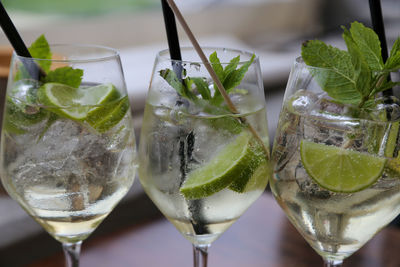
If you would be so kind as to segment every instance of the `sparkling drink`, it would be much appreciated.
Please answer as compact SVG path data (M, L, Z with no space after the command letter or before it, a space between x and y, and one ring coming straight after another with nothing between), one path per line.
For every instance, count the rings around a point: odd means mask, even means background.
M193 48L181 48L183 61L171 60L167 49L157 54L145 108L139 148L139 177L145 191L159 209L179 231L185 237L193 244L194 258L194 266L207 266L207 249L231 224L235 222L262 193L266 187L271 171L269 163L269 146L264 93L260 73L258 58L250 53L231 49L211 48L202 49L210 61L215 76L200 60ZM222 86L217 87L218 79Z
M51 117L47 115L40 121L31 125L19 125L24 133L16 131L6 131L10 128L6 125L2 140L2 154L7 156L2 158L2 172L1 176L6 189L13 198L17 199L21 206L51 234L58 240L71 242L85 239L99 224L125 194L132 184L136 168L135 141L132 130L130 111L126 113L117 126L103 133L99 133L89 125L65 118L59 118L50 124ZM11 118L16 116L9 104L4 118ZM18 102L15 97L8 100ZM33 110L38 107L30 106Z
M342 259L347 257L367 242L376 233L400 213L400 185L399 174L391 164L386 164L380 176L376 182L366 188L351 193L335 192L322 188L316 181L311 178L302 162L301 155L301 141L305 140L385 157L385 153L396 139L399 122L395 120L390 123L383 123L366 119L357 119L350 117L350 111L345 106L334 103L329 100L326 94L316 94L300 90L285 102L280 115L279 124L273 150L272 157L275 165L273 178L270 184L273 193L290 220L311 246L323 257L334 259ZM393 151L397 154L397 144ZM386 156L388 161L392 160Z
M79 266L79 254L82 241L88 237L124 196L132 184L137 167L136 148L129 101L127 94L118 51L106 47L83 45L59 45L49 46L44 36L40 36L29 49L31 54L40 58L23 57L13 54L8 82L3 121L1 144L0 172L3 185L12 198L53 237L62 243L68 266L75 267Z
M230 115L218 116L218 117L207 114L192 115L183 113L177 110L161 106L154 106L147 102L142 134L147 138L140 148L141 158L139 176L146 192L163 213L190 242L198 245L211 243L233 223L262 193L268 181L267 176L254 176L244 192L236 192L228 187L210 196L193 200L185 198L180 191L183 182L191 172L209 163L217 153L241 134L241 130L232 132L228 129L221 129L220 123L235 123L237 117ZM265 106L251 113L241 114L240 116L247 119L249 123L256 126L256 131L262 136L268 136ZM192 150L183 159L180 150ZM184 170L182 170L182 160L184 164ZM267 139L264 144L269 144Z

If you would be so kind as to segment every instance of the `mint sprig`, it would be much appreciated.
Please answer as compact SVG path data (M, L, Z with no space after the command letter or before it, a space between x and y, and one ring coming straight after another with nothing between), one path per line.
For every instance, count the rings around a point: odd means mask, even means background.
M375 32L371 29L358 22L353 22L349 30L342 26L344 32L342 36L347 46L347 52L326 44L318 40L307 41L302 46L302 58L307 65L318 68L311 69L311 73L324 91L337 102L345 104L349 104L364 108L371 105L371 103L378 93L382 92L400 84L400 82L393 82L388 79L390 72L400 69L400 38L397 39L391 51L388 59L384 63L381 54L381 45L378 37Z
M207 107L207 111L217 115L221 114L221 107L224 100L215 83L213 86L214 91L210 89L211 81L204 77L190 77L186 75L186 71L184 68L181 75L183 78L179 79L175 72L170 69L162 69L159 73L162 78L170 84L170 86L174 88L179 95L197 104ZM244 94L246 90L237 88L243 80L245 74L254 60L255 55L252 55L251 59L243 64L239 67L240 59L240 55L230 60L230 62L224 68L218 57L216 51L209 56L209 60L213 68L227 93L239 93ZM211 108L212 106L219 108Z
M80 86L82 79L83 74L83 70L79 69L75 69L69 66L65 67L58 68L51 70L51 60L36 60L36 62L45 73L46 71L46 76L42 77L40 81L42 83L55 82L65 84L76 88ZM34 41L28 49L30 53L33 58L44 59L52 59L52 53L48 42L44 35L41 35ZM22 65L17 73L16 72L15 80L28 79L32 79L28 71Z
M7 107L6 114L7 118L5 124L5 130L10 133L21 134L25 133L24 127L31 124L35 124L47 118L47 121L42 132L39 136L38 140L40 140L43 135L51 125L55 122L58 117L59 116L43 108L39 108L36 106L39 101L37 94L38 88L43 84L52 82L64 84L76 88L80 86L83 74L83 70L70 67L62 67L51 70L51 61L46 59L51 59L53 55L50 48L49 44L44 35L41 35L34 41L28 49L33 58L37 58L36 63L47 75L40 77L40 81L32 81L37 77L32 77L23 64L21 64L14 78L16 82L27 84L34 84L25 96L25 99L19 99L17 100L9 96L7 98ZM18 93L16 88L16 90L10 94Z

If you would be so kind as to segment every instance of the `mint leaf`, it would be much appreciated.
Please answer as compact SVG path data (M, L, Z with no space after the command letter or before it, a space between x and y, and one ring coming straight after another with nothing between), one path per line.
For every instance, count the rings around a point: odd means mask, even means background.
M230 62L224 69L225 79L220 82L224 82L228 75L230 74L237 69L238 64L240 61L240 56L236 56L238 57L233 58Z
M374 93L378 93L386 90L391 89L396 86L399 86L400 84L400 82L395 82L389 81L387 82L381 86L375 89L377 90L374 90Z
M209 58L210 62L213 68L221 82L225 79L225 73L223 68L217 55L216 51L209 56Z
M362 99L362 94L356 88L357 83L355 71L351 57L348 52L339 49L328 45L318 40L304 42L301 53L303 59L306 64L317 68L311 70L311 73L324 91L338 102L358 105Z
M52 58L52 54L50 50L50 47L44 35L41 35L34 41L28 49L30 53L33 58L47 59L51 59ZM37 60L37 64L46 72L50 71L51 61L45 60L43 61Z
M384 66L382 57L381 52L381 46L379 38L375 32L371 29L358 22L353 22L350 29L351 35L362 53L371 69L372 70L382 70Z
M342 36L345 42L349 52L354 69L355 73L356 87L357 91L362 95L364 101L367 99L370 93L371 87L370 83L372 78L371 75L371 71L364 56L353 38L350 31L343 27L344 31ZM364 103L360 103L361 105Z
M387 61L385 65L385 69L392 70L399 69L400 67L400 51L397 52L397 53L390 57Z
M244 77L245 74L248 70L249 66L253 63L255 57L254 53L250 60L243 64L239 69L231 70L230 71L227 75L224 81L224 85L225 89L228 93L239 85ZM240 56L239 59L237 60L240 60ZM229 66L228 64L227 69Z
M231 79L232 79L231 75L236 69L240 60L240 56L234 57L236 58L231 59L229 64L224 68L221 75L222 79L220 77L220 81L224 87L228 94L228 92L230 84L229 84ZM220 92L215 82L214 84L215 94L213 99L214 105L220 105L223 101L222 94L221 96ZM215 56L218 60L218 62L220 61L218 58L216 53L215 52Z
M208 84L204 78L198 77L194 77L190 79L194 82L198 91L201 95L203 99L207 100L211 99L212 96L211 95L210 89L208 88Z
M205 107L205 106L202 100L207 100L209 107L220 108L224 100L219 91L215 83L213 92L209 89L210 85L205 77L187 77L183 79L178 79L176 73L170 69L165 69L160 71L159 72L160 76L172 87L176 90L179 95L190 100L194 101L199 105ZM224 69L215 51L208 57L213 68L224 87L227 93L233 92L242 94L246 94L248 90L235 88L240 84L253 61L256 55L252 55L251 59L243 64L238 68L240 61L240 56L234 57ZM197 97L194 91L195 89L201 95L201 99ZM183 77L187 76L185 68L183 70ZM209 109L211 114L218 114L213 112ZM192 88L194 84L195 88Z
M390 57L388 59L385 64L385 69L399 69L400 67L400 38L398 38L395 42L392 48L390 53Z
M175 72L169 69L165 69L160 71L159 72L160 76L170 84L177 92L180 96L193 100L197 99L197 98L193 93L187 86L188 84L188 80L187 78L182 80L179 79L175 73Z
M400 52L400 36L395 42L391 50L390 55L391 56L395 55L396 53Z
M71 67L66 66L68 67L64 67L58 68L52 71L49 71L45 77L44 76L43 82L46 83L55 82L65 84L70 86L76 88L80 86L83 74L83 70L81 69L74 69Z
M351 104L356 105L360 108L368 108L376 104L374 100L376 94L394 87L400 84L400 82L394 82L390 81L390 73L395 70L400 69L400 38L398 38L394 44L387 62L383 63L379 38L372 29L367 28L362 24L358 22L353 22L349 30L342 26L344 31L342 36L349 51L343 51L317 40L304 43L302 47L302 56L305 63L310 66L315 67L310 69L311 74L323 90L337 102L345 104Z

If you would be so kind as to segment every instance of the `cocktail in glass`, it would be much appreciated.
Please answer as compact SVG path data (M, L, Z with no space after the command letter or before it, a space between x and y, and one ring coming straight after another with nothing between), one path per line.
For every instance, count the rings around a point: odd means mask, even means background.
M171 60L168 51L161 51L157 56L146 103L140 140L139 153L140 164L139 171L139 178L147 194L166 217L194 247L194 266L207 266L207 249L227 228L231 226L262 193L266 187L270 174L267 124L264 94L258 58L249 53L237 50L213 48L208 48L204 50L233 103L239 112L235 115L231 112L200 59L192 48L182 48L183 61Z
M274 196L292 223L316 252L322 256L327 266L341 266L343 260L355 252L400 213L400 204L399 131L400 109L399 102L395 97L383 98L376 98L371 108L359 109L353 106L339 103L321 89L322 82L338 75L330 69L312 67L305 64L302 58L298 58L293 66L287 86L272 153L273 175L270 184Z
M124 196L132 184L137 167L134 135L131 118L130 107L118 52L113 49L97 46L73 45L58 45L50 47L54 57L50 59L21 57L13 55L8 83L1 139L1 177L3 185L12 198L51 235L63 245L69 266L78 266L80 245L96 228Z

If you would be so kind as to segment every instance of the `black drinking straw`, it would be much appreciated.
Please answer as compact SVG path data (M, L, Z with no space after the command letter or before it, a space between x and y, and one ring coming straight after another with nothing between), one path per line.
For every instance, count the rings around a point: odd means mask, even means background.
M165 26L168 43L169 50L171 59L174 60L182 60L180 47L178 33L174 14L172 10L168 4L165 0L161 0ZM182 73L182 66L176 62L172 62L172 66L178 78L181 79Z
M9 41L13 47L15 51L18 56L30 58L32 57L28 49L24 43L21 37L1 2L0 3L0 25ZM30 60L22 60L29 73L33 79L44 77L46 75L44 71L36 64Z
M172 63L174 71L180 80L182 77L182 65L178 61L182 60L178 34L176 25L175 16L172 10L166 0L161 0L166 31L167 35L170 56L172 60L179 60ZM180 163L180 169L182 177L182 183L185 178L189 162L193 161L193 153L195 138L193 131L188 132L183 129L180 129L179 151ZM201 200L193 200L189 202L189 209L192 214L193 219L192 224L196 234L209 234L208 228L197 222L201 221L202 216L201 212L203 204Z
M381 1L379 0L369 0L369 5L370 9L371 19L374 31L375 31L379 38L381 44L381 48L382 58L384 62L387 60L388 56L388 51L385 32L384 24L381 5ZM383 92L384 96L389 96L393 95L393 90L391 89Z
M388 57L388 52L386 39L385 32L383 17L382 12L381 4L380 0L369 0L370 11L373 28L374 30L377 34L381 43L382 55L383 60L386 61Z

